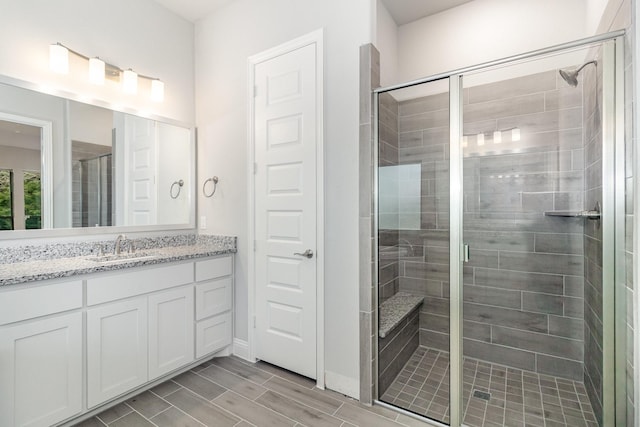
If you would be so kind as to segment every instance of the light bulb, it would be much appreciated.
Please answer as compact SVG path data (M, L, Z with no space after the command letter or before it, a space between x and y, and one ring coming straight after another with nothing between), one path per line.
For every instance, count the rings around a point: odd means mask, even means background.
M137 81L138 75L132 70L131 69L123 71L123 92L127 94L137 94Z
M164 99L164 83L161 81L157 79L151 81L151 100L155 101L156 102L162 102Z
M97 58L89 58L89 79L90 83L99 85L103 85L105 80L105 62L96 57Z
M481 133L477 134L477 146L483 146L484 144L484 133Z
M68 74L69 68L68 49L60 44L51 44L49 50L49 64L51 71L62 74Z
M513 129L512 130L512 141L520 141L521 137L521 133L519 128L515 128Z

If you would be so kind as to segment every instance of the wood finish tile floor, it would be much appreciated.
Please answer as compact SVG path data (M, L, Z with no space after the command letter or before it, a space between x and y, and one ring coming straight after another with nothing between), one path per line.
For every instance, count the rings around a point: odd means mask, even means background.
M201 427L205 426L237 427L260 426L323 427L419 427L427 424L380 406L367 407L352 399L331 391L316 389L314 381L262 362L252 364L234 356L214 359L111 408L77 425L81 427Z
M474 427L496 427L500 426L519 427L525 426L546 427L598 427L597 423L583 383L489 363L464 357L463 370L465 412L464 424ZM419 347L380 400L422 415L449 423L449 353L425 347Z

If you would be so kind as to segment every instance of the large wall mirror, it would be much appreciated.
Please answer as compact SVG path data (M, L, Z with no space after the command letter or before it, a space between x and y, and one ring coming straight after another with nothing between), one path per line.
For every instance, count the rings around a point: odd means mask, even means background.
M193 228L195 223L195 142L192 129L163 121L138 116L27 89L9 84L0 83L0 239L38 236L48 234L42 230L64 229L71 234L104 233L114 229L104 227L122 227L134 231Z

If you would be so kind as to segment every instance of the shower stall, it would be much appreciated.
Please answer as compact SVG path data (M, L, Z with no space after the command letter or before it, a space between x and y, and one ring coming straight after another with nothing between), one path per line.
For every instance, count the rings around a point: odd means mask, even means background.
M79 169L80 175L79 184L79 193L80 215L81 223L78 225L84 227L101 226L108 226L112 225L113 213L113 194L112 163L112 153L100 155L96 157L79 160Z
M446 425L491 426L602 426L625 425L627 397L627 323L625 243L630 243L629 217L632 195L627 172L633 156L625 151L623 33L612 33L374 91L375 203L374 250L377 262L377 338L375 395L378 403Z

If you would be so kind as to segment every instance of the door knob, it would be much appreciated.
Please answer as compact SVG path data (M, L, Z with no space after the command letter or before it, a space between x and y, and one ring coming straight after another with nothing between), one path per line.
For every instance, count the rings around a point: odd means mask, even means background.
M308 249L305 252L301 253L294 253L294 255L305 257L310 259L311 258L312 258L314 254L312 250Z

